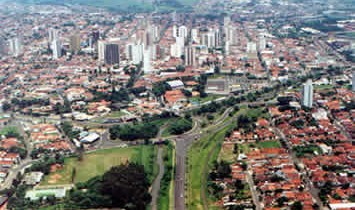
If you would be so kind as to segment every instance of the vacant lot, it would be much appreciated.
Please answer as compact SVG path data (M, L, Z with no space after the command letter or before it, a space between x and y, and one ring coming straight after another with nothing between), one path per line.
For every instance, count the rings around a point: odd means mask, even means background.
M136 147L120 148L116 148L101 150L90 153L85 154L80 162L77 157L65 158L65 163L63 168L56 171L46 176L41 185L49 185L66 184L73 183L84 182L97 175L101 175L112 167L129 161L138 163L144 165L150 181L153 180L157 172L158 167L155 162L156 154L156 149L152 146L134 146Z

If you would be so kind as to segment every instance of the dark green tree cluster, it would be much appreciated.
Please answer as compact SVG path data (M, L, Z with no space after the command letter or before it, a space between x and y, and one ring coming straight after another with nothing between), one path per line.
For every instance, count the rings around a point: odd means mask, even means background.
M240 128L241 128L247 131L250 131L254 129L255 125L254 122L258 119L255 117L251 117L245 114L242 114L238 116L237 121L237 127Z
M158 97L165 94L166 91L171 90L171 87L165 82L158 82L160 83L155 83L153 86L152 92L153 90L154 95Z
M85 183L78 184L76 189L70 192L70 194L65 204L67 208L76 208L80 209L95 208L111 208L134 209L136 210L145 209L151 200L151 197L148 190L150 185L148 181L147 176L142 165L138 165L133 163L113 167L103 175L94 178Z
M156 136L159 130L158 126L150 122L144 122L142 123L130 125L116 125L110 128L109 130L111 138L112 139L119 139L127 141L130 141L140 139L148 139L152 138Z
M28 107L34 105L38 105L45 106L49 105L49 99L21 99L21 100L17 98L13 98L11 101L12 104L16 106L17 106L22 109L23 108Z
M66 99L65 98L64 103L63 105L59 103L55 104L54 108L53 108L55 113L58 114L68 113L71 112L71 103Z
M64 162L64 158L62 155L56 154L55 157L50 157L46 155L43 159L43 160L38 161L33 163L30 168L27 168L26 171L29 172L34 171L38 171L42 172L47 175L48 174L50 173L50 169L51 165L56 164L63 164Z
M65 134L69 139L73 139L78 138L80 131L77 131L73 129L73 125L68 121L64 121L66 122L61 123L61 128Z
M175 135L178 135L190 130L191 130L193 123L191 118L185 117L186 118L181 118L176 121L176 122L171 124L169 127L170 134L171 133Z
M207 94L205 92L205 87L207 83L207 75L203 74L202 73L199 79L199 85L196 85L198 86L194 88L194 91L198 91L200 93L200 97L203 97L201 98L207 97Z

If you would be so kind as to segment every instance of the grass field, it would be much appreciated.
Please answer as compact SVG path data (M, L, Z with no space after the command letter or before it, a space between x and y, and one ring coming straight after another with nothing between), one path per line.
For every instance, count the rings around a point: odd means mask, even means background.
M48 185L67 184L72 183L84 182L97 175L101 175L112 167L129 161L138 163L144 165L150 181L151 183L157 173L158 167L155 161L156 155L156 151L155 147L151 146L133 146L135 147L121 148L116 148L101 150L90 153L85 154L82 161L80 161L75 157L66 158L65 161L64 167L56 172L52 173L45 177L41 185ZM74 172L75 176L73 177Z
M316 85L315 84L314 89L319 90L331 89L335 87L332 85Z
M187 190L187 209L194 209L198 210L203 209L203 202L202 193L206 193L207 181L207 177L209 169L213 161L217 160L218 155L220 150L226 133L232 126L227 126L227 127L212 135L206 136L198 141L193 143L189 151L188 155ZM213 208L211 205L209 208Z
M228 162L233 162L237 156L238 155L233 153L234 147L234 145L232 144L223 144L223 145L220 152L218 160L220 161L222 160Z
M202 98L198 96L192 97L191 96L190 101L196 101L194 102L204 103L210 101L215 100L222 97L223 96L214 95L210 95L212 94L208 95L207 97Z
M279 141L275 140L276 141L266 141L258 142L257 145L258 148L281 148L281 143Z
M161 188L159 193L158 204L158 209L165 209L167 210L174 209L174 196L173 192L174 186L174 179L175 157L175 150L172 144L168 144L170 145L164 147L163 157L164 159L164 166L165 168L163 177L161 181Z
M57 205L42 207L39 208L39 210L65 210L64 204L57 204Z

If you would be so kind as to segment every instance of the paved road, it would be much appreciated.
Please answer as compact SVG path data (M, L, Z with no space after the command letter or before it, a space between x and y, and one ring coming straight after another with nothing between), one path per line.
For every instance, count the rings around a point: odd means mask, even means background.
M174 187L174 192L175 210L184 210L185 208L185 186L186 164L186 158L188 149L193 142L197 136L195 138L195 136L190 134L190 135L183 136L180 138L176 139L176 168L174 184L175 188Z
M151 193L152 197L152 201L151 206L152 206L152 210L157 210L157 203L159 195L161 180L163 178L164 172L164 164L162 155L163 151L163 147L159 146L157 156L157 162L159 166L159 172L157 176L152 185L152 189Z
M250 190L252 194L252 198L254 203L256 207L256 210L260 210L262 209L261 204L259 201L259 196L255 188L255 185L250 171L246 172L246 178L248 179L246 179L249 185Z
M194 129L188 133L180 135L175 141L176 143L176 165L174 185L175 186L174 191L174 204L175 210L186 210L185 202L185 198L186 168L186 159L188 150L192 143L196 140L201 138L201 132L208 133L203 131L211 130L211 132L215 132L220 129L224 128L230 122L223 122L228 118L229 114L234 108L229 108L225 110L225 111L219 119L215 121L215 124L206 128L201 130L198 125L194 126ZM198 124L198 119L194 121Z
M4 182L0 185L0 188L3 189L9 189L12 185L14 178L15 180L17 176L20 172L22 173L24 169L32 165L33 162L36 162L33 160L24 160L26 161L22 161L17 167L10 170L8 175Z

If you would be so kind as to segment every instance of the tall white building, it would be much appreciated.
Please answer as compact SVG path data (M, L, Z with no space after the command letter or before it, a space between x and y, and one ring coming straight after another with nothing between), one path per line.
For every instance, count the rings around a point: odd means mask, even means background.
M16 37L9 40L9 53L14 56L17 56L21 54L22 52L23 47L21 42L20 38Z
M183 52L180 46L176 43L175 43L171 45L170 49L170 53L171 57L176 57L176 58L180 57L183 53Z
M158 41L160 37L160 29L159 25L154 25L152 26L152 30L153 38L154 42Z
M234 45L235 43L235 31L233 27L231 26L226 26L225 28L224 26L225 39L226 43L228 40L229 44L230 44Z
M138 43L140 44L128 44L126 47L126 55L127 59L133 63L134 64L141 64L139 63L143 62L144 52L144 44Z
M98 42L98 60L102 62L104 61L105 57L105 49L106 41L100 40Z
M143 70L145 74L148 74L152 72L151 62L150 55L151 57L150 47L146 50L144 50L144 57L143 66Z
M173 29L172 33L173 37L177 37L179 32L178 33L178 29L177 25L173 25Z
M259 51L261 51L265 50L266 46L266 42L265 35L264 34L260 34L259 37L259 48L258 46Z
M61 42L58 40L53 40L51 44L53 59L57 59L61 57L62 55L62 51Z
M312 80L310 79L308 79L306 83L305 83L303 87L302 98L302 105L306 107L311 108L313 104L313 89Z
M191 38L193 42L198 42L199 38L198 39L199 36L198 29L194 28L192 29L191 30Z
M176 43L172 45L171 46L170 51L171 49L170 53L172 57L181 57L179 56L183 55L184 51L185 39L184 37L176 37Z
M220 41L219 43L220 38L220 34L218 29L210 29L210 31L205 33L201 34L201 44L207 46L209 48L219 47Z
M188 34L188 30L186 26L180 26L178 32L178 37L182 37L186 38Z
M255 42L248 42L247 45L247 53L256 53L257 51L257 46Z
M49 43L51 43L55 40L59 39L59 33L57 29L51 28L51 30L50 28L48 32L49 40L48 38Z
M186 26L182 26L178 27L179 26L175 25L173 27L173 37L182 37L186 38L188 34L188 30Z

